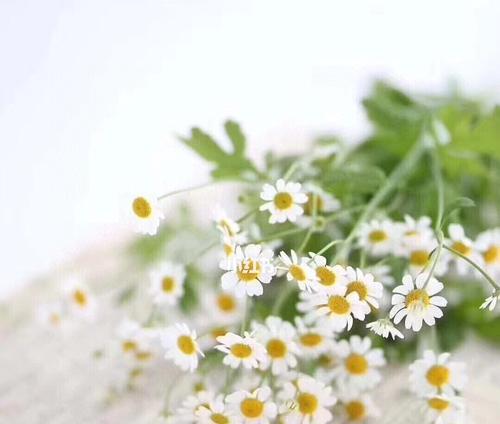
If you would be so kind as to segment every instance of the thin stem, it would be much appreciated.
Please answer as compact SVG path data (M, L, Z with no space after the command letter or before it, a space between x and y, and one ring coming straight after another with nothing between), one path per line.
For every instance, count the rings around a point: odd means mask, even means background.
M284 283L286 286L281 292L273 306L271 313L273 315L279 315L280 312L284 303L291 293L295 290L295 285L294 287L293 283L287 281L287 282Z
M256 208L251 210L242 216L238 219L236 221L237 223L241 223L243 222L254 215L256 213L259 211L259 208Z
M364 209L366 205L358 205L353 207L334 212L326 217L324 218L326 223L332 221L345 214L356 212Z
M437 192L437 204L438 206L435 224L435 230L437 231L441 230L442 222L444 211L444 186L440 163L435 148L431 148L429 152L431 159L431 167L433 176L436 184Z
M178 194L186 192L194 191L200 189L205 188L207 187L215 184L215 182L208 182L210 183L205 183L198 185L193 186L168 192L158 197L158 200L162 200L168 197Z
M314 192L312 195L312 223L305 236L298 250L301 254L303 251L307 245L314 231L316 223L317 209L317 196Z
M321 255L335 245L340 243L344 241L343 239L337 239L339 240L334 240L330 242L317 252L316 251L315 256L320 255Z
M407 177L417 164L425 150L425 146L421 137L414 145L406 156L392 172L384 184L379 189L371 199L358 219L352 228L343 245L334 259L335 262L346 259L347 253L349 252L351 243L356 236L359 228L372 214L376 209L385 199L390 192Z
M251 300L252 299L247 296L245 299L245 304L244 313L241 324L240 331L240 335L243 335L244 333L247 329L248 324L248 320L250 313L249 314L251 307Z
M471 265L485 277L485 278L495 290L500 290L500 285L499 285L477 264L469 258L456 250L450 247L445 244L443 244L443 248L447 250L456 255L467 262Z
M286 182L293 174L299 165L300 164L300 160L295 160L289 167L285 173L283 177L283 178Z

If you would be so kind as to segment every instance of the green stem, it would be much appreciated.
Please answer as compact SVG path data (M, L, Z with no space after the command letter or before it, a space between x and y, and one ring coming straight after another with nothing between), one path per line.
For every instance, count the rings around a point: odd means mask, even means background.
M345 261L352 242L356 236L359 228L372 214L376 209L385 199L389 193L409 175L421 158L426 148L421 137L414 145L404 158L392 172L384 184L379 189L372 198L354 225L344 242L342 247L334 258L334 262Z
M311 225L306 234L298 250L299 253L303 253L303 251L307 245L314 231L316 223L317 211L317 196L314 192L312 195L312 221Z
M279 315L283 306L284 303L289 296L295 289L296 288L293 283L287 281L286 280L284 289L281 292L275 302L271 312L272 315Z
M210 183L205 183L198 185L172 191L164 194L158 197L158 200L162 200L168 197L178 194L197 190L208 187L215 184L215 182L208 182Z
M289 167L285 173L283 177L283 178L286 182L293 174L299 165L301 161L299 160L295 160Z
M485 277L485 278L495 290L500 291L500 285L499 285L477 264L469 258L456 250L444 244L443 243L443 248L449 251L467 262L471 265Z
M326 217L324 218L326 223L332 221L345 214L356 212L364 209L366 205L358 205L353 207L334 212Z

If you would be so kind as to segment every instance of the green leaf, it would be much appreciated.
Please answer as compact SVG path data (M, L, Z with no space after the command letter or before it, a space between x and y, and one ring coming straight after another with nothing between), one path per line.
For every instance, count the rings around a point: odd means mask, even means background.
M259 173L254 165L245 155L246 140L238 124L233 121L227 121L225 124L225 129L232 146L232 151L228 152L220 147L218 143L209 135L198 128L192 128L190 137L186 138L181 137L181 141L203 158L215 165L212 174L213 178L218 179L226 179L241 180L248 179L248 177L254 178Z
M345 167L336 168L325 173L323 181L323 187L324 189L337 195L342 195L351 193L364 194L370 194L376 192L386 179L384 172L380 168L372 166L355 167L353 166L343 166Z

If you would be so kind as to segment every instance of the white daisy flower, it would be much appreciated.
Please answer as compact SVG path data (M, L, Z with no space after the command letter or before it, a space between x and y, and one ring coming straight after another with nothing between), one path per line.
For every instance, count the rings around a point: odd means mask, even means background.
M129 211L129 216L134 226L136 231L144 234L155 235L157 232L160 222L164 217L163 213L159 205L159 201L156 197L147 195L143 195L132 198Z
M195 413L197 417L197 423L202 424L233 424L237 423L236 417L234 416L233 412L228 410L224 401L224 395L218 395L214 400L206 404L199 407Z
M350 337L349 341L345 340L339 341L333 349L339 359L337 366L333 370L332 376L338 378L341 385L346 385L357 390L371 389L381 381L381 376L378 368L386 364L382 349L377 348L371 349L371 341L368 337L362 338L356 335Z
M316 278L311 285L314 291L327 293L330 294L334 294L338 286L346 285L345 269L341 265L329 266L325 257L320 255L317 255L310 251L310 255L312 259L312 263L316 276Z
M431 422L435 424L465 424L465 406L462 398L455 396L436 395L434 396L430 396L423 400L423 408L426 418Z
M261 365L261 369L265 370L270 368L272 373L276 375L285 373L290 368L296 367L297 363L296 355L299 353L298 347L294 341L296 334L295 328L288 322L284 321L280 318L275 316L270 316L266 318L265 325L253 322L252 327L254 331L255 338L266 348L267 354Z
M379 305L378 301L382 298L383 292L383 285L379 282L375 281L373 275L368 273L364 274L359 268L347 267L346 272L347 295L355 291L358 295L360 300L373 308L378 309Z
M186 324L177 323L165 329L161 335L161 341L163 346L166 350L165 359L170 359L183 370L192 372L198 367L198 355L204 356L198 345L196 331L191 331Z
M87 285L81 282L78 277L70 277L63 286L63 291L65 295L65 300L71 314L87 320L93 320L95 316L97 304Z
M66 327L67 322L63 305L61 302L53 302L55 303L43 304L38 307L36 316L39 323L48 328L60 330Z
M495 278L500 278L500 228L496 228L485 231L479 234L476 240L476 247L481 252L483 259L482 263L483 263L486 271Z
M407 249L408 266L408 271L414 278L420 274L430 270L431 267L434 260L432 253L434 252L438 245L437 241L434 238L416 243ZM446 260L446 256L441 255L438 259L434 272L436 276L444 275L447 271L448 265L447 267L448 261Z
M364 223L360 227L358 237L358 242L359 246L368 252L371 256L380 257L393 253L397 240L399 240L399 234L398 227L391 221L387 219L381 221L373 219L375 220Z
M337 294L316 293L310 294L306 292L300 292L300 301L297 306L298 310L307 314L304 319L308 323L317 322L318 326L327 325L331 330L339 332L345 329L350 330L353 323L353 317L362 321L369 312L370 314L370 309L366 302L362 302L356 292L347 294L347 286L341 286L338 290Z
M233 269L235 261L235 256L237 245L234 240L228 237L223 237L222 242L222 256L219 262L219 267L223 270L228 271Z
M474 263L482 263L482 258L479 252L476 251L474 244L470 239L466 237L463 227L458 224L450 224L448 227L448 232L450 239L445 242L453 249L472 260ZM459 275L466 275L471 273L475 270L471 265L451 252L446 251L445 254L450 264L452 264Z
M167 304L172 305L177 304L184 293L184 282L186 275L185 268L181 265L168 262L164 262L157 267L157 268L150 272L150 282L151 280L150 293L153 298L153 302L156 304Z
M385 338L391 336L394 341L397 337L404 338L403 334L398 330L388 318L384 318L372 322L367 324L366 327L375 333L375 334L380 335Z
M309 183L304 185L304 190L307 194L307 202L303 205L304 213L298 222L298 225L305 228L314 224L313 220L314 206L316 209L316 215L319 216L340 210L341 204L339 200L319 187Z
M266 201L260 208L261 212L267 210L270 212L269 224L282 223L286 221L295 222L298 216L303 215L304 209L300 205L306 203L308 199L307 195L301 192L301 183L287 182L283 179L279 179L274 186L268 184L264 184L260 196L262 200Z
M227 396L226 400L228 407L238 418L238 423L245 424L271 424L277 415L277 406L271 399L271 391L269 387L265 386L251 392L245 391L243 390L235 392Z
M285 400L285 404L280 413L281 422L288 424L301 424L305 423L312 424L325 424L332 421L332 415L329 409L336 403L337 399L332 394L332 388L317 380L309 376L298 378L296 384L288 383L284 384L280 397Z
M465 370L465 364L460 362L455 362L449 361L450 357L450 353L444 353L437 355L432 350L426 350L423 355L423 358L417 360L409 366L410 374L409 380L411 388L416 394L421 396L441 394L450 395L454 395L465 387L467 380Z
M380 281L384 286L390 286L394 284L395 280L392 274L391 266L381 263L383 264L376 264L365 269L373 275L376 281Z
M493 291L492 295L486 298L484 302L480 307L480 309L484 309L487 308L492 312L495 308L497 304L500 299L500 291L498 290L494 290L496 291Z
M322 354L332 349L335 343L332 337L331 331L327 328L320 326L308 326L301 318L297 317L295 319L295 323L297 331L297 343L300 349L300 356L308 358L317 358Z
M399 223L400 238L400 242L397 249L399 254L402 256L406 256L410 251L414 250L413 247L417 245L417 246L430 240L434 239L434 233L431 226L432 222L430 218L426 216L422 216L417 219L405 214L404 223Z
M119 348L121 352L126 358L141 362L149 362L153 357L152 343L153 333L148 331L137 322L129 319L125 319L120 324L117 331L117 335L119 340Z
M240 231L241 229L238 223L230 218L228 216L225 210L218 204L213 211L212 216L217 228L221 233L222 239L228 239L232 241L237 244L243 244L247 242L247 238L245 233Z
M370 395L366 394L360 394L352 390L349 391L344 389L339 394L339 404L337 409L341 418L342 422L352 423L355 422L364 422L367 420L374 419L380 417L380 412L378 408Z
M205 406L213 404L216 398L214 393L210 390L201 390L194 393L196 394L189 395L183 400L181 406L175 411L175 415L173 417L172 424L179 422L183 422L190 423L197 422L199 413Z
M407 329L412 328L414 332L421 329L423 320L429 326L435 325L435 318L441 318L443 314L440 308L447 306L447 300L441 296L435 296L444 288L443 284L434 278L428 278L428 274L419 274L415 280L409 275L405 275L402 280L403 284L394 288L392 299L392 307L389 315L396 325L405 317L405 326ZM423 287L427 280L427 284Z
M295 251L292 249L290 258L284 251L280 252L280 258L282 262L287 269L287 273L286 276L288 281L296 281L300 290L312 291L312 287L316 279L316 273L309 265L310 259L306 257L298 258Z
M243 337L233 333L227 333L223 336L217 337L217 341L221 344L214 347L218 350L226 354L222 362L232 368L237 368L241 365L248 369L261 367L259 366L266 361L266 348L247 332L245 332Z
M223 290L233 291L238 297L260 295L264 292L262 284L268 284L277 271L271 261L273 257L273 252L269 249L262 249L261 245L250 244L243 249L238 246L235 253L235 262L232 270L228 271L221 276Z
M201 299L203 304L202 319L206 325L208 315L211 319L210 321L213 325L222 326L226 326L240 321L244 313L244 303L242 299L229 292L218 290L205 290L201 295Z

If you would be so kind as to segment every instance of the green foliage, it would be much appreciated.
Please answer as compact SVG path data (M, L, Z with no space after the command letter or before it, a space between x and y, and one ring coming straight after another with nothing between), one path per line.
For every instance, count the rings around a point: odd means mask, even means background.
M212 137L196 127L192 129L190 137L185 138L181 137L183 142L200 156L215 166L212 171L212 175L214 179L238 180L255 179L259 174L254 164L245 156L246 141L245 137L237 123L233 121L227 121L224 126L227 135L232 145L232 151L228 152L221 147Z

